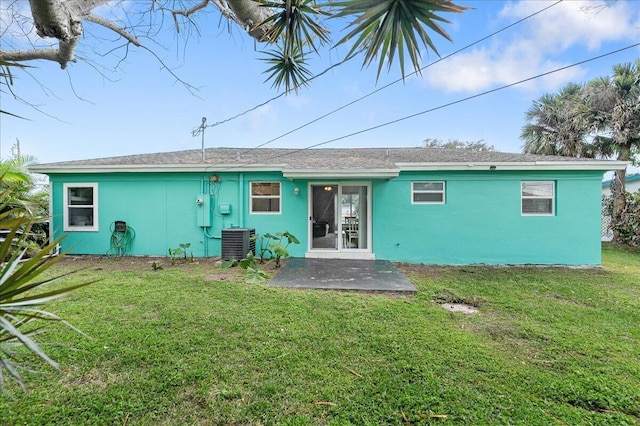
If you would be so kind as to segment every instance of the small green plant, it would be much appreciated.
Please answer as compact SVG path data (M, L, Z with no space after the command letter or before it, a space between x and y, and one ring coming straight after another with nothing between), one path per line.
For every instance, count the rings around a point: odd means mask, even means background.
M272 240L277 237L269 233L263 234L256 234L250 239L256 242L256 254L258 259L260 263L263 263L271 258L272 254L270 246Z
M152 265L151 266L154 271L161 270L163 270L164 269L162 265L157 263L158 262L153 261Z
M239 263L237 259L228 259L230 260L223 261L221 264L221 268L224 269L229 269L236 266Z
M245 281L248 283L256 284L264 282L266 280L267 276L266 272L261 269L258 265L258 260L251 251L247 253L246 257L239 262L241 268L246 269Z
M188 258L187 250L190 246L190 243L181 243L178 248L168 248L169 256L173 265L179 261L186 262L189 260L193 263L193 253L191 252Z
M274 260L278 269L281 264L281 259L291 257L287 247L291 244L299 244L299 240L292 234L287 231L275 233L275 235L268 233L262 234L264 235L257 234L251 239L256 242L256 249L257 257L260 263L270 260Z
M252 241L257 242L256 247L256 255L251 251L247 253L246 257L238 262L234 259L228 260L222 263L222 268L230 268L238 264L246 271L245 281L248 283L263 283L267 278L267 273L258 266L272 259L278 269L281 265L281 259L291 257L287 247L291 244L299 244L299 240L287 231L274 234L266 233L262 235L257 234L252 237Z
M291 234L287 231L281 233L276 233L275 237L276 242L270 244L269 246L272 254L272 258L275 262L278 269L280 266L281 259L290 257L290 254L288 250L288 246L293 243L294 244L299 244L299 240L295 236Z

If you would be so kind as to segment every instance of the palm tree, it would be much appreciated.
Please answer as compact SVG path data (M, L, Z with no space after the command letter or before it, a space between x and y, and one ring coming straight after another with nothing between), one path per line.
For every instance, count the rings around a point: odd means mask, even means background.
M583 97L585 106L584 121L589 130L595 134L594 141L605 147L609 147L610 153L617 152L617 160L630 161L640 152L640 59L633 63L618 64L613 67L613 76L600 77L590 82L585 88ZM626 169L616 171L611 187L613 202L613 212L612 217L614 222L619 221L626 205L625 193ZM614 240L619 240L618 236L614 235Z
M6 213L8 218L17 219L25 219L30 225L23 242L30 250L29 254L46 245L48 226L46 219L48 215L48 203L49 197L48 193L38 188L36 181L33 176L27 169L28 165L35 161L34 157L22 155L8 160L0 160L0 193L4 195L0 207L0 213Z
M525 142L522 150L527 153L550 155L559 155L577 157L595 157L599 154L591 143L586 142L587 131L581 120L580 109L581 95L583 87L578 84L570 83L555 94L546 94L540 97L526 113L527 124L523 127L521 137Z
M7 194L4 203L3 211L11 210L12 216L16 217L20 216L34 219L34 218L46 216L48 205L48 198L43 191L39 191L33 176L27 169L29 165L35 162L35 158L31 156L22 155L15 158L4 160L0 160L0 175L2 178L0 181L0 192L11 189Z

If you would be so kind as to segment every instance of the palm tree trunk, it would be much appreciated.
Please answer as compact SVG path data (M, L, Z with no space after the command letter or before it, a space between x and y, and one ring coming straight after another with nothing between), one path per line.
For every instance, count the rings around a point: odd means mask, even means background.
M626 169L624 169L615 171L615 174L610 186L613 202L612 223L617 223L622 219L622 215L626 207ZM619 150L617 160L624 161L629 161L631 149L625 146ZM622 242L618 231L615 227L613 230L613 240L616 242Z

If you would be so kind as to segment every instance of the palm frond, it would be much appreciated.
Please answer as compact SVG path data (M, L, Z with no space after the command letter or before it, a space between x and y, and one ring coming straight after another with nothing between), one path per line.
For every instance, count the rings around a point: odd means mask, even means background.
M354 40L348 56L360 49L365 49L363 66L368 66L378 57L378 78L384 65L391 66L397 53L402 74L405 77L404 60L407 53L416 73L421 69L421 45L439 55L437 48L426 30L431 31L450 41L452 39L439 23L451 23L437 13L460 13L470 8L454 4L447 0L348 0L329 3L338 11L332 15L337 18L352 16L356 17L350 26L354 28L335 45L339 45Z
M280 41L284 52L291 57L295 51L303 52L305 46L308 46L317 53L316 40L321 44L329 42L329 30L319 23L318 18L329 15L312 0L262 1L261 6L271 8L275 13L258 25L268 28L264 37L266 42L276 43Z
M264 52L268 57L261 60L273 65L263 73L270 73L265 81L273 80L272 87L279 88L284 85L286 92L295 91L302 86L308 85L308 81L313 75L306 67L304 55L295 48L293 54L288 56L283 50Z
M22 64L18 62L10 61L0 61L0 88L2 84L9 86L14 85L14 77L12 72L12 68L16 68L21 69L26 68L30 68L30 66ZM16 118L25 119L25 118L5 110L0 109L0 115L3 114L11 116ZM0 92L5 92L4 90L0 90Z
M49 302L64 296L70 292L93 283L87 282L64 287L48 288L49 285L69 275L71 273L62 274L54 277L37 280L46 271L58 262L63 256L50 256L62 238L48 244L28 259L24 259L25 250L16 250L15 247L23 243L27 233L21 231L29 229L32 222L24 218L12 218L6 213L0 215L0 229L10 229L4 240L0 242L0 390L6 392L4 378L2 371L6 370L11 378L23 388L25 387L20 371L19 361L15 361L11 347L24 346L35 356L54 368L59 369L58 363L48 356L35 338L46 331L45 323L52 322L61 323L77 330L55 314L41 308ZM2 202L0 208L6 203Z

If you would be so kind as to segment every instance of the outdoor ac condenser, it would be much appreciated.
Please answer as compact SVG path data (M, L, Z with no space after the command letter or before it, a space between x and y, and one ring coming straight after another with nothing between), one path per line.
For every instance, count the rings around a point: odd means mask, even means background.
M250 250L255 256L255 241L251 240L255 233L255 229L243 228L230 228L228 229L223 229L221 234L222 238L221 256L223 260L235 259L240 260L246 257L247 254Z

